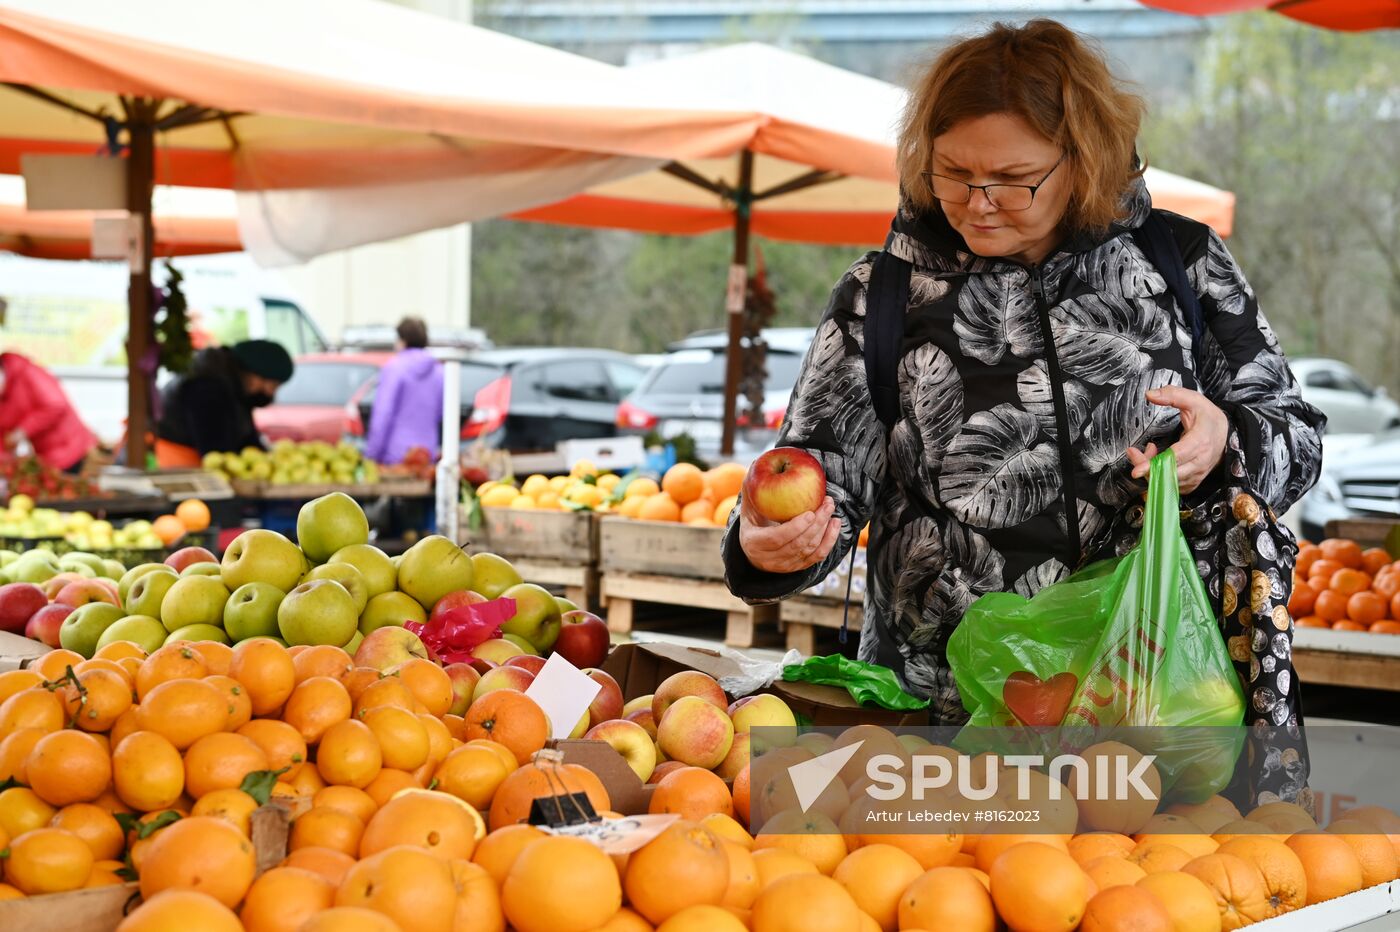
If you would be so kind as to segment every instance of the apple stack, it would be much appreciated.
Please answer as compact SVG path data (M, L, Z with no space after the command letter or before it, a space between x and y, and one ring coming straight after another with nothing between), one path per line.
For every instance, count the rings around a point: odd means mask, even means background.
M340 492L309 501L298 514L298 544L265 528L246 531L231 543L221 562L207 549L187 546L160 563L147 563L125 571L89 555L24 554L12 563L10 577L20 580L0 588L0 627L91 658L104 645L129 640L150 653L167 642L207 640L230 644L256 637L271 637L286 645L333 645L354 653L368 634L381 627L428 621L433 612L504 596L515 599L518 611L504 626L511 651L536 655L552 648L563 624L562 615L575 606L523 581L508 562L490 553L470 557L446 537L429 536L395 559L368 543L368 524L360 505Z

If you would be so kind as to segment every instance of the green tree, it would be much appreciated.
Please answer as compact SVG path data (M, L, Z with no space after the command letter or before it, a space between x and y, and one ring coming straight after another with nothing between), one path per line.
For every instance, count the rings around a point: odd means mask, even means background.
M1198 89L1187 104L1149 117L1142 136L1149 161L1236 192L1235 233L1229 242L1287 350L1296 354L1321 354L1347 360L1372 379L1400 392L1400 196L1400 40L1387 34L1345 34L1303 26L1278 15L1264 14L1221 17L1201 50Z

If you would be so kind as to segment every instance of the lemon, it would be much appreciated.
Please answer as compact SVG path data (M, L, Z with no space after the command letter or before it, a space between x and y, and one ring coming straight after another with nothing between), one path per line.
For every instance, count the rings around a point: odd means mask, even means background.
M576 478L581 478L587 476L597 476L598 470L596 466L591 460L583 459L576 462L571 469L570 476Z
M512 505L518 494L513 487L502 485L498 485L488 490L485 494L480 496L481 504L486 507L506 507Z
M558 510L561 505L561 499L558 493L551 490L547 490L540 493L536 498L536 502L539 508L543 510Z
M624 494L625 498L641 497L645 498L660 492L660 488L656 481L646 477L637 477L629 483Z
M605 474L598 477L596 481L597 487L601 489L605 492L611 493L619 483L621 478L615 474Z
M592 508L602 503L604 496L603 491L595 485L578 484L570 488L567 498L577 504Z
M546 476L539 474L533 474L527 478L522 485L520 490L522 495L536 496L549 488L549 480Z

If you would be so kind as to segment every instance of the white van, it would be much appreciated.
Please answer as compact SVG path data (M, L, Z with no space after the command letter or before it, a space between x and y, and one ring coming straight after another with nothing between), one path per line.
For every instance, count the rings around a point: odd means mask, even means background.
M127 330L128 266L119 262L41 260L0 253L0 298L7 302L6 321L0 329L0 349L22 353L50 369L60 380L81 418L103 442L114 443L123 435L127 404L125 339ZM181 274L196 346L226 344L249 338L267 338L281 343L294 356L328 350L329 344L321 330L293 297L279 275L258 268L245 252L219 255L175 258L172 263ZM158 285L166 281L166 261L157 259L154 272ZM163 371L157 378L163 384L171 375Z

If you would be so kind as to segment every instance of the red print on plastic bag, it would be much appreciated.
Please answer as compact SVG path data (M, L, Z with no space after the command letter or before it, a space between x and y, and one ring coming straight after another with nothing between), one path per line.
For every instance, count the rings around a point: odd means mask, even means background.
M1078 680L1073 673L1063 672L1044 680L1025 670L1015 672L1008 676L1003 687L1003 702L1019 721L1028 726L1055 726L1061 723L1077 688Z

